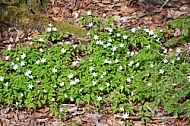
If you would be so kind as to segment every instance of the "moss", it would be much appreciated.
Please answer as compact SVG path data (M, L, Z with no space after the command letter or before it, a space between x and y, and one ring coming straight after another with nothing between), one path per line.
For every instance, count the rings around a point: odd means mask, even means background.
M0 11L0 22L3 22L7 24L14 25L16 25L15 24L20 27L26 27L30 29L35 29L35 28L40 26L42 30L43 29L47 27L49 23L54 24L54 25L59 31L63 31L71 33L76 36L84 38L86 36L87 32L86 30L76 26L68 23L66 22L55 21L51 19L45 17L40 14L36 14L34 15L30 13L30 12L25 9L22 8L22 9L16 7L10 6L8 6L7 9L3 10ZM14 27L16 26L11 26Z

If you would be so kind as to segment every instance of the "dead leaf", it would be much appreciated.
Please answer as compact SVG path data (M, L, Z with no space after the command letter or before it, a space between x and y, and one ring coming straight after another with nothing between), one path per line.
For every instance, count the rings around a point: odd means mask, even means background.
M184 14L186 13L181 11L170 9L168 9L167 12L167 18L171 19L175 19L179 17Z

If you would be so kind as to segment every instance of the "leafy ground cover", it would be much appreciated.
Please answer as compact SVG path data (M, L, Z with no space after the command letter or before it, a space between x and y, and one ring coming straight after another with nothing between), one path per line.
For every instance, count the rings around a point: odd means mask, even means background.
M78 105L88 104L101 109L101 113L106 113L105 109L110 108L114 116L126 121L122 125L129 125L129 119L134 116L138 117L143 122L148 122L158 112L158 108L162 108L166 113L163 118L171 115L177 117L189 117L190 105L189 97L190 67L189 50L185 49L187 44L172 48L165 46L165 34L169 34L170 29L164 28L158 28L155 31L141 27L136 27L129 29L118 28L113 22L112 17L108 20L103 19L99 20L96 16L86 15L79 18L79 22L91 29L87 36L90 41L88 44L75 44L69 45L56 43L62 39L68 37L68 34L62 33L50 24L46 30L39 35L32 38L28 36L29 44L17 45L13 48L10 44L7 49L3 50L3 57L0 61L0 81L1 85L0 89L0 101L10 104L14 104L16 107L21 108L26 105L28 109L40 107L44 105L48 105L52 113L61 119L67 114L68 107L63 103L74 103Z

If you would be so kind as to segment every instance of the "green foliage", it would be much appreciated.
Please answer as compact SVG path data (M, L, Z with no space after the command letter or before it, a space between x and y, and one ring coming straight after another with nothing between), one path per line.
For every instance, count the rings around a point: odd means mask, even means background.
M32 39L34 45L29 45L17 46L14 48L9 47L3 51L4 59L0 60L0 92L0 100L10 104L16 104L17 108L27 104L28 108L33 107L37 104L39 107L45 104L49 105L52 112L60 118L66 114L66 107L61 104L71 102L78 104L86 102L97 107L109 103L114 113L123 113L122 119L127 119L129 115L133 115L135 108L139 108L139 116L144 122L148 121L152 113L154 113L158 106L164 106L164 110L169 113L178 116L184 115L189 116L190 106L189 101L190 93L189 89L190 75L189 53L183 51L180 47L173 50L168 50L162 43L164 40L164 34L160 28L154 31L138 27L139 28L125 29L118 28L113 23L113 17L106 21L105 19L99 20L98 18L86 15L78 21L90 28L88 35L91 41L88 46L80 44L80 45L51 44L52 41L57 41L65 37L50 26L43 34ZM77 56L82 53L87 54L86 58L81 59Z
M179 38L175 38L171 40L164 45L169 46L176 44L176 45L179 44L184 44L189 42L190 40L190 22L189 24L190 20L190 16L182 16L178 18L177 19L168 21L168 24L174 27L174 29L178 31L180 30L180 36Z

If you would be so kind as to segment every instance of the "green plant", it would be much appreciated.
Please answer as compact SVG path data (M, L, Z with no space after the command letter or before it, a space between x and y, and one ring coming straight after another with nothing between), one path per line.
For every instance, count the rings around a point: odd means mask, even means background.
M107 20L87 15L79 19L79 22L90 28L88 36L91 40L88 45L74 45L56 44L52 45L50 41L57 41L61 39L59 33L54 34L47 32L33 39L34 45L25 45L14 48L9 47L8 49L3 51L4 58L0 62L0 90L1 95L0 100L10 104L16 104L19 108L26 104L29 108L35 106L36 103L39 106L46 104L50 106L50 110L59 118L66 113L66 108L61 105L64 103L74 103L79 104L84 102L99 107L104 104L110 104L114 113L123 113L122 119L126 119L135 113L135 108L138 108L139 112L138 115L144 122L148 121L150 116L154 113L158 106L164 106L164 110L171 114L178 116L189 116L189 100L190 64L189 53L181 49L180 47L172 50L163 46L164 38L164 32L159 28L154 31L140 27L129 29L118 28L113 22L113 18ZM82 53L87 55L83 60L77 56Z

